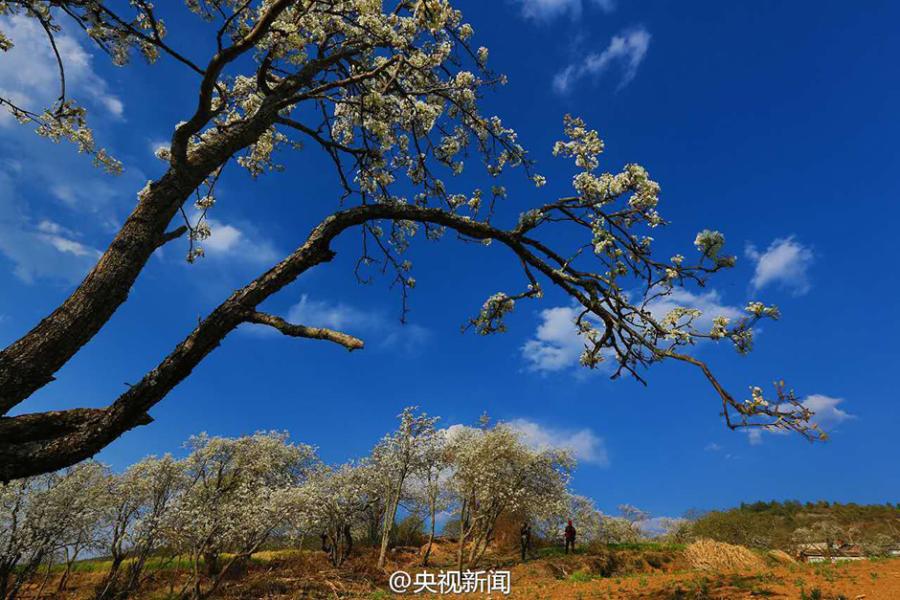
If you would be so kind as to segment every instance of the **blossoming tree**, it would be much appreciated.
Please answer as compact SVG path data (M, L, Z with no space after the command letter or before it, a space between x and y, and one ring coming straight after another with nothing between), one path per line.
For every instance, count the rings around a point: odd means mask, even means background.
M161 458L149 457L133 465L121 475L109 474L103 506L104 516L97 536L99 550L110 557L110 566L102 582L97 587L96 600L108 600L126 597L142 582L147 561L154 552L158 552L163 541L164 526L169 519L169 515L188 482L184 469L185 463L173 459L171 455L166 455Z
M610 360L617 375L626 372L641 380L643 367L668 359L699 367L718 395L728 426L778 427L817 436L807 425L810 414L789 392L767 401L757 387L748 401L738 400L725 390L705 364L684 350L700 339L729 339L742 351L750 350L752 327L758 319L778 316L775 308L751 302L743 319L716 318L711 331L698 327L698 309L685 305L660 318L649 311L651 301L733 265L734 258L723 254L724 236L708 229L696 237L697 260L677 255L666 261L652 254L650 232L666 223L657 210L659 187L642 167L631 163L619 172L598 171L603 141L578 118L566 118L564 139L554 151L575 163L572 194L525 205L517 223L500 223L493 208L506 195L503 186L468 190L460 177L465 155L479 154L490 176L499 177L507 168L518 167L540 188L544 183L509 126L479 110L480 91L503 79L487 69L488 51L471 43L473 29L447 0L186 0L186 7L206 23L215 52L205 57L167 42L165 21L182 7L173 2L82 0L0 0L0 12L36 19L55 51L55 35L64 28L79 28L120 66L136 52L168 69L184 68L197 76L195 108L173 127L169 145L159 153L166 171L138 192L133 211L87 276L62 304L0 353L0 481L51 471L89 457L130 429L152 422L148 413L241 323L257 323L294 337L329 341L356 351L364 342L347 332L290 323L257 307L311 268L334 259L331 243L348 229L361 232L360 268L377 261L394 277L404 296L415 283L405 252L414 236L436 238L451 230L458 238L506 247L523 274L522 289L492 294L471 324L482 335L505 330L501 319L521 300L541 297L544 286L558 287L582 308L577 323L586 345L581 362L589 368ZM184 238L190 262L200 258L211 229L206 215L216 208L216 183L226 165L234 163L256 178L275 166L277 149L324 152L335 165L329 176L343 189L335 210L298 242L295 250L224 300L135 385L103 407L7 415L54 379L54 374L100 331L119 308L155 250ZM0 97L0 105L41 136L70 141L113 174L123 166L94 141L85 110L66 94L65 61L59 54L60 98L50 107L20 106L13 97ZM562 226L576 232L563 243L549 241L548 232ZM14 42L0 34L0 57ZM200 217L184 218L193 202Z
M320 470L313 474L304 485L295 490L293 497L293 518L298 518L312 531L321 531L323 536L323 548L334 566L340 566L353 550L353 526L361 522L366 507L372 498L371 466L364 462L360 464L344 464L337 467Z
M536 450L525 443L521 434L509 426L501 423L491 427L472 428L466 427L458 428L452 433L448 443L449 465L452 472L447 484L453 499L453 510L459 521L457 565L460 570L475 567L494 539L495 527L501 515L524 515L530 519L541 520L552 514L564 514L567 508L569 475L576 464L568 451L548 448Z
M185 460L184 469L189 482L169 516L164 528L168 541L191 558L194 568L191 579L182 594L198 600L213 594L230 569L241 562L248 560L285 520L292 507L293 490L318 468L320 464L313 448L302 444L287 444L285 434L265 432L239 438L222 438L203 435L192 438L187 445L193 450ZM206 573L212 580L208 588L203 587L201 560Z
M42 565L63 564L65 569L59 581L59 589L63 587L74 562L83 551L92 547L95 540L94 532L101 518L105 468L95 463L89 462L55 473L23 478L7 484L0 484L0 599L13 600L19 596L24 583L35 576Z
M390 538L400 503L404 496L405 485L409 476L429 467L435 456L432 450L440 436L435 427L438 419L423 414L415 415L415 407L408 407L399 415L400 425L396 431L384 437L374 449L372 453L372 462L381 490L381 495L386 501L386 509L383 519L378 566L384 566Z

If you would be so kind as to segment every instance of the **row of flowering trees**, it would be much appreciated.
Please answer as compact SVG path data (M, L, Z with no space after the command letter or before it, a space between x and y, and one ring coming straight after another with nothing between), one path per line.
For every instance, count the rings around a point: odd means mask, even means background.
M20 598L25 587L63 589L77 559L104 555L110 566L94 593L96 600L124 598L140 587L157 567L166 563L191 565L178 596L197 600L214 594L227 573L243 564L266 543L302 544L304 540L319 539L333 564L338 566L351 554L355 541L377 548L380 565L384 565L399 514L419 514L427 529L423 560L427 563L443 515L454 524L457 562L460 569L476 565L494 540L498 521L502 516L548 523L564 518L575 506L567 487L575 463L566 450L530 447L516 430L503 423L439 428L437 419L408 408L400 415L398 428L378 442L366 458L336 466L323 464L311 446L290 442L284 433L264 432L237 438L210 437L204 434L189 439L185 457L148 457L119 474L96 462L86 462L55 473L11 481L0 488L0 599Z
M16 480L0 486L0 599L19 598L25 586L64 589L76 560L90 556L107 556L110 566L94 592L95 600L128 598L155 570L146 567L187 564L190 570L177 596L199 600L213 595L228 572L239 567L266 544L303 545L305 540L320 539L332 563L339 567L352 552L355 541L377 549L379 566L384 566L400 512L412 515L425 525L422 561L427 565L443 516L447 532L452 531L458 569L475 566L496 538L498 523L528 519L542 536L554 536L568 517L577 521L582 542L631 542L645 535L640 525L648 515L630 507L620 507L624 517L610 517L600 513L589 499L570 493L569 483L575 462L566 450L531 447L515 429L503 423L439 428L437 419L408 407L399 416L399 427L379 441L366 458L333 467L322 462L312 446L290 442L285 433L267 432L236 438L195 436L186 443L186 457L148 457L119 474L92 460L55 473Z
M109 569L94 594L97 600L125 598L145 581L148 561L170 561L187 557L193 570L180 596L186 598L205 598L215 591L228 569L247 558L284 525L292 510L293 492L319 466L312 447L288 443L285 434L261 433L233 439L198 436L188 441L189 455L179 461L171 456L145 458L119 475L100 463L86 462L56 473L15 480L0 487L0 597L9 600L19 597L25 585L38 586L42 592L51 581L62 591L76 559L88 555L109 557ZM52 577L62 563L64 571L57 581Z

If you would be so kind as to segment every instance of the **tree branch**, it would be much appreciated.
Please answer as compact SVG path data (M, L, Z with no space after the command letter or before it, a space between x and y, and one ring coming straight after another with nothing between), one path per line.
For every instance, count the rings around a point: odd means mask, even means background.
M335 255L329 245L342 231L378 219L410 220L447 226L465 235L479 239L497 239L515 248L520 242L507 231L435 208L398 204L376 204L359 206L332 214L313 229L304 244L265 273L234 293L205 318L162 362L105 409L90 409L0 418L0 481L18 478L63 468L92 456L126 431L148 422L148 411L191 373L236 327L245 322L258 305L314 266L332 260ZM63 431L57 428L61 418L69 424Z
M330 341L346 347L350 352L364 348L364 342L360 339L345 333L331 329L292 324L277 316L253 310L246 318L246 322L269 326L276 329L285 335L297 337Z
M175 229L171 231L166 233L162 236L158 242L156 247L158 248L184 235L188 230L187 226L182 225Z
M266 34L276 18L289 7L293 0L276 0L267 7L251 30L238 42L216 53L207 65L201 82L197 107L192 117L176 129L172 139L171 149L173 164L184 167L187 163L187 151L189 139L201 130L214 114L212 106L215 90L220 87L219 78L225 67L249 50Z

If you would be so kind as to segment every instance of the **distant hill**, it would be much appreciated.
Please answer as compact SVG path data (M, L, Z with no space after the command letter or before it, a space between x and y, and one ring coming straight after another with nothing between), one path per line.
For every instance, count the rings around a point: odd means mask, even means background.
M742 503L740 507L722 511L711 511L698 517L691 527L693 537L704 537L749 547L791 549L798 544L808 542L842 542L862 545L871 554L884 554L900 546L900 504L867 505L831 503L823 501L802 503L798 501L768 502Z

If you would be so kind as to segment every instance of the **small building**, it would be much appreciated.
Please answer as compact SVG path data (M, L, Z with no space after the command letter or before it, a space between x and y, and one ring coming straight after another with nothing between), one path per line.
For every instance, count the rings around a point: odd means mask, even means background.
M816 563L829 561L833 563L838 562L861 560L865 560L866 556L859 545L840 542L833 545L829 548L829 544L822 542L812 543L799 544L797 548L798 557L801 562Z

